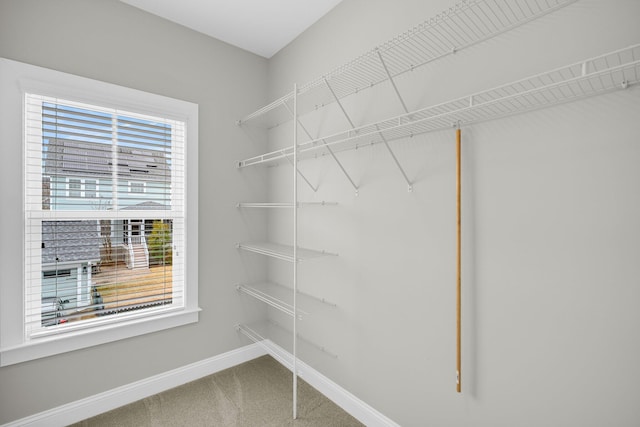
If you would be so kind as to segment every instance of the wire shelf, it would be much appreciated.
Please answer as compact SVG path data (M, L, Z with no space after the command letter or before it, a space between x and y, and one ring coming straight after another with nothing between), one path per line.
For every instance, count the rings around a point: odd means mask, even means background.
M275 352L279 356L279 360L292 370L292 366L285 354L281 354L283 350L288 352L292 348L293 334L289 329L272 320L263 320L265 321L248 324L236 324L236 330L241 333L254 342L259 344L265 348L272 356ZM326 355L334 359L339 358L336 354L329 350L325 346L320 345L298 333L296 337L298 341L305 344L306 346L322 352Z
M237 244L237 248L246 251L260 254L289 262L295 262L293 246L279 244L268 242L244 242ZM298 247L297 250L297 261L304 261L321 257L330 256L337 256L337 254Z
M482 92L377 122L302 143L298 145L298 159L327 155L329 147L337 152L418 135L425 133L503 117L627 88L640 82L640 43L623 49L618 50ZM274 162L290 157L293 153L293 146L251 158L239 162L241 167Z
M282 288L268 282L261 283L250 285L237 285L236 289L241 292L246 294L260 301L285 313L290 316L294 316L294 312L297 313L297 318L300 319L309 313L299 309L295 310L294 309L292 301L293 290L285 293Z
M236 286L237 290L263 302L291 316L294 316L293 299L293 289L271 282L261 282L249 284L240 284ZM336 304L330 302L322 298L318 298L308 294L298 291L297 306L297 318L300 319L314 311L318 310L320 306L336 308ZM301 305L305 309L300 309Z
M273 330L275 328L270 328L268 323L266 321L252 324L236 324L236 330L243 335L266 350L266 352L272 356L289 369L293 371L293 362L291 356L291 337L283 337L281 332L276 339ZM288 344L287 349L281 346Z
M375 86L434 61L486 40L573 3L578 0L463 0L450 8L351 61L318 78L299 87L297 105L299 115L325 106L335 101ZM291 92L238 121L238 124L254 123L259 126L274 127L291 119L291 106L294 94Z
M293 208L295 205L292 203L271 202L261 203L241 202L236 205L239 208ZM337 202L318 201L320 202L298 202L297 207L329 206L334 206L338 204Z

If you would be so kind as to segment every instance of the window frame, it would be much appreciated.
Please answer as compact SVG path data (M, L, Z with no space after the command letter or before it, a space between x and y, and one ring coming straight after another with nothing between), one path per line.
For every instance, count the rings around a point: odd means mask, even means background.
M0 243L0 268L7 272L6 281L0 289L0 366L5 366L197 322L200 309L198 305L198 179L198 108L197 104L18 62L0 58L0 116L4 125L0 128L0 138L14 144L2 144L0 159L0 187L6 200L22 200L1 213L0 232L5 236ZM28 339L25 332L24 279L24 259L24 233L26 222L24 213L25 147L25 116L24 101L26 93L33 93L90 104L183 121L186 127L187 139L185 143L185 235L184 307L167 310L144 310L119 319L106 319L88 326L65 330L57 334ZM22 251L16 250L16 242L22 242ZM22 181L21 187L15 184Z

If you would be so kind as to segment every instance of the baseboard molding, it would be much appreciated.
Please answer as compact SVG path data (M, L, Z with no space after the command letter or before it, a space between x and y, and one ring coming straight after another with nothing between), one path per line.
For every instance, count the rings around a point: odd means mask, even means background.
M316 389L343 409L368 427L400 427L399 425L334 382L302 362L298 362L299 368L299 376Z
M358 420L368 427L400 427L399 425L370 406L331 380L300 360L298 360L297 367L299 377L303 379L309 384ZM293 356L289 353L268 339L261 343L269 354L290 370L293 370Z
M40 427L65 426L94 416L212 374L268 354L289 369L293 370L293 358L291 354L269 340L250 345L142 380L24 418L3 425L0 427L16 427L21 426ZM297 362L299 376L324 395L368 427L398 427L400 426L343 388L303 362Z
M215 373L267 354L264 348L256 343L191 364L142 380L67 404L24 418L3 425L2 427L15 427L19 426L40 427L65 426L100 414L119 407Z

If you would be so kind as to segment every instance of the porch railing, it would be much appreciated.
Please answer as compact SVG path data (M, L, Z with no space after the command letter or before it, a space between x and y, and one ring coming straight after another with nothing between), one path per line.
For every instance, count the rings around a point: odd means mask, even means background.
M127 242L128 260L127 264L128 268L136 268L134 251L133 249L134 245L140 245L143 247L145 256L146 266L149 267L149 253L147 244L145 236L137 235L132 236L127 236Z
M134 235L132 236L128 236L128 242L129 246L134 245L138 245L142 244L146 245L146 241L145 236L138 235Z

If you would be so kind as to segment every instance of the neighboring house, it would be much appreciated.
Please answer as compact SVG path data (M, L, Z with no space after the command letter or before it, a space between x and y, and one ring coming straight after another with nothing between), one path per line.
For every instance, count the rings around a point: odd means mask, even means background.
M98 258L107 262L125 261L129 268L149 268L149 254L146 238L154 220L136 218L133 211L169 209L170 193L170 161L164 151L138 147L134 144L113 146L110 141L99 142L58 138L49 138L44 151L43 184L43 210L108 210L131 211L131 217L115 220L100 221L96 227L100 231L102 253Z
M132 209L168 209L170 197L170 161L164 151L135 147L119 146L114 150L111 144L96 142L49 138L44 156L43 187L48 194L43 199L43 209L67 210L90 209L101 210L134 208ZM118 206L112 206L113 200L117 200ZM115 161L118 168L112 167Z
M43 313L42 320L44 324L53 324L57 322L56 314L59 309L77 309L91 304L91 281L92 267L100 261L100 246L101 240L99 222L94 220L80 220L78 221L43 221L42 226L42 295Z

